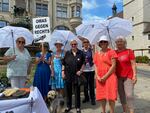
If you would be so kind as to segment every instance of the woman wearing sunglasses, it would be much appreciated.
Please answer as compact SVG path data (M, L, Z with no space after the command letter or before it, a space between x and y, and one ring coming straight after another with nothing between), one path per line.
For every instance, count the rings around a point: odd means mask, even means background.
M29 74L30 74L31 66L31 57L27 49L25 47L24 49L25 41L24 37L21 37L17 38L16 42L15 55L14 52L13 48L9 48L6 52L4 58L4 59L7 63L7 76L10 80L12 89L13 88L20 88L25 87L25 83L27 79Z
M85 103L89 101L90 100L92 105L95 105L96 104L95 99L95 95L94 80L94 75L95 75L93 59L93 54L90 43L89 42L87 39L84 39L83 42L83 51L85 58L85 60L83 72L83 76L85 77L86 81L84 84L84 98L82 102Z
M63 75L65 80L66 96L67 108L65 109L65 113L68 113L72 108L72 87L74 87L75 97L75 106L77 113L81 113L80 106L80 83L79 78L82 72L85 58L84 59L84 55L82 51L78 49L78 44L76 40L72 40L70 43L71 47L71 50L67 51L64 57L63 62L62 62L64 66L64 71L63 69L62 75Z
M106 104L107 100L109 102L110 112L110 113L114 113L115 101L117 98L117 78L115 74L116 61L117 55L113 49L108 48L109 44L109 40L108 40L107 36L103 36L99 38L98 44L101 49L95 53L94 58L95 69L96 75L96 100L99 101L100 101L100 106L101 104L102 112L100 113L106 113Z

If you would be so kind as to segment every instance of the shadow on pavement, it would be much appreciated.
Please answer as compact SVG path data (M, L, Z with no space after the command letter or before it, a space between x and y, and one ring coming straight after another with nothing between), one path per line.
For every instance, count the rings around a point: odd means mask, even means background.
M150 100L142 99L136 96L135 97L135 113L150 113ZM123 109L122 111L122 107L120 103L118 103L115 108L115 110L116 112L114 113L122 113ZM119 100L118 99L118 101L119 101Z

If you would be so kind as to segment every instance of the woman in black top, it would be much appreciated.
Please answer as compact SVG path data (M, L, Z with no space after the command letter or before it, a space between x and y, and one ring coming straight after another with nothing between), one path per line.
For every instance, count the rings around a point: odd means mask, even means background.
M73 85L75 92L74 90L75 94L75 105L77 112L77 113L81 113L80 106L80 85L79 80L80 80L79 78L81 74L83 69L84 61L85 60L83 52L77 48L77 44L78 44L76 40L72 40L74 41L71 41L70 46L71 44L71 50L66 52L65 56L63 60L64 70L63 74L65 81L66 94L67 104L67 108L65 109L65 113L69 112L71 110L72 104L72 87Z

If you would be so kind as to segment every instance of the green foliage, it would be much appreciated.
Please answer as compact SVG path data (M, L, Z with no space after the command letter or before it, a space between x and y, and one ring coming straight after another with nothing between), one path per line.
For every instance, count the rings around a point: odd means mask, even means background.
M3 84L4 88L5 87L11 86L10 85L8 78L6 76L6 67L1 67L0 72L0 84Z
M137 56L136 59L136 63L147 63L145 64L149 63L149 57L147 56Z
M3 85L3 86L7 87L10 86L10 82L7 77L6 74L6 69L7 71L6 66L7 65L0 65L0 87L2 83ZM30 72L29 80L27 84L28 87L28 85L31 86L33 81L33 80L36 67L36 66L34 63L32 66L31 74Z
M26 28L30 30L32 29L31 24L23 22L19 22L17 23L10 23L11 26L22 27Z

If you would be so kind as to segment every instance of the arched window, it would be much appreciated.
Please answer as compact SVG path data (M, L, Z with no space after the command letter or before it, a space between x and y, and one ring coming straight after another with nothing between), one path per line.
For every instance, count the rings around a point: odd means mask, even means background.
M80 6L77 6L76 11L76 17L80 17L81 13L81 9Z
M63 26L58 26L54 28L57 30L69 30L69 28L65 26L61 25Z
M72 6L71 9L72 15L71 13L72 17L75 17L75 6Z

